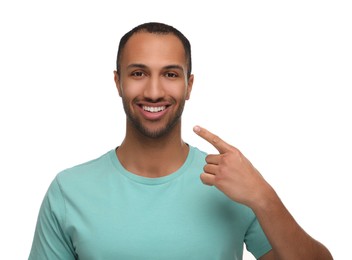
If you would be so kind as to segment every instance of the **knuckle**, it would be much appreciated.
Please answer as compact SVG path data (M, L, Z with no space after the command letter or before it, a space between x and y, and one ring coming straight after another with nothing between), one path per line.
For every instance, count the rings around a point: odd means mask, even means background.
M211 138L212 142L215 143L219 142L220 139L219 136L215 135L214 134Z
M232 161L232 155L230 154L223 154L220 159L220 164L225 165L229 165Z
M229 147L231 148L229 148L231 152L235 154L236 155L238 155L240 153L239 149L235 148L237 147L231 146Z
M212 186L213 184L210 179L208 175L209 174L203 173L200 175L200 178L203 184L207 185Z
M230 154L236 158L241 158L242 156L242 154L240 150L234 147L231 147L230 152Z

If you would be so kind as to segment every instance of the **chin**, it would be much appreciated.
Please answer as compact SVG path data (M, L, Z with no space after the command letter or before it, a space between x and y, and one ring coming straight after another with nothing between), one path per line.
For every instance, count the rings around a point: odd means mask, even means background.
M162 124L162 122L155 122L154 121L155 125L147 125L137 120L133 120L131 121L134 128L142 135L146 137L154 139L161 138L166 136L177 129L180 124L180 118L177 119L179 120L173 120L166 123Z
M137 127L138 131L143 135L147 137L155 139L163 137L167 135L171 132L174 127L175 126L169 126L158 128L153 129L145 127L141 126L143 127Z

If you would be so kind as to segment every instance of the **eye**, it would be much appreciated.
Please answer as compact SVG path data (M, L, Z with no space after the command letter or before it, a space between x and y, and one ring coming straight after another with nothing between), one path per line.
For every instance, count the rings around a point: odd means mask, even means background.
M135 71L131 73L131 76L136 77L140 77L145 76L145 73L141 71Z
M177 78L178 76L179 75L173 72L166 72L165 75L165 77L170 78Z

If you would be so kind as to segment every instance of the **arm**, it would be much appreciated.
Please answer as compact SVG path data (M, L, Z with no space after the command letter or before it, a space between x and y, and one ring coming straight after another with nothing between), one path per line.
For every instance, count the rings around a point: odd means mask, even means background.
M261 260L280 259L310 259L329 260L333 258L327 248L307 234L298 224L286 208L274 190L265 180L245 156L239 150L223 141L219 137L200 127L195 127L194 130L197 134L212 144L218 150L220 154L207 156L204 171L201 175L202 182L207 185L214 185L232 200L243 204L251 208L255 214L263 230L272 246L272 250L268 253L260 258Z
M263 194L263 198L256 203L250 204L272 246L273 251L271 256L264 256L260 259L266 260L267 259L317 259L321 260L326 259L332 259L330 252L320 243L314 239L302 229L289 212L279 198L273 189L269 186L267 193Z
M65 234L63 226L64 226L65 207L62 195L56 179L55 179L50 186L44 198L40 209L35 231L33 242L28 260L45 260L49 259L52 260L61 259L70 260L76 259L73 247L68 236Z

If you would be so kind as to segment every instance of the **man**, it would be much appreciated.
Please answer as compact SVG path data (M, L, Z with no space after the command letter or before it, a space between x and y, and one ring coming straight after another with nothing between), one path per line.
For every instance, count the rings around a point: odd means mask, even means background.
M190 98L194 77L191 73L191 48L189 42L182 33L170 26L158 23L146 23L135 28L121 38L117 59L117 69L114 73L114 79L126 113L126 135L121 145L97 159L61 172L53 181L43 201L39 215L32 248L29 259L144 259L178 259L242 259L243 243L255 257L261 259L333 259L327 249L308 235L294 220L272 188L244 156L236 149L205 129L198 126L194 127L194 132L209 142L220 152L215 155L208 155L183 141L181 135L181 117L185 102Z

